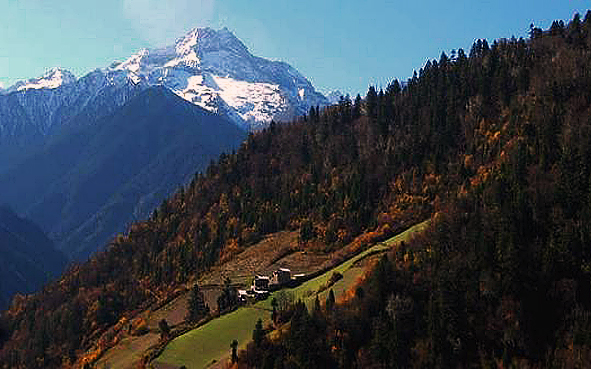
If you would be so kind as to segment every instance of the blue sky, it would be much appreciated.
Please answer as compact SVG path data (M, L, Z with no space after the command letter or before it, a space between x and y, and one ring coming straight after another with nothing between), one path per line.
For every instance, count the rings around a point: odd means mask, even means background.
M569 20L577 11L583 16L591 5L589 0L486 1L464 0L442 2L431 0L395 1L303 0L297 1L243 0L106 0L96 1L64 0L0 0L0 83L6 87L18 80L40 76L48 67L61 66L80 76L92 70L126 58L141 48L171 44L191 28L199 26L228 27L244 42L255 55L288 62L306 76L322 93L335 88L352 94L365 93L369 84L385 87L392 78L406 79L429 59L438 58L442 51L460 48L469 49L476 38L492 40L497 38L526 37L531 22L546 29L554 19Z

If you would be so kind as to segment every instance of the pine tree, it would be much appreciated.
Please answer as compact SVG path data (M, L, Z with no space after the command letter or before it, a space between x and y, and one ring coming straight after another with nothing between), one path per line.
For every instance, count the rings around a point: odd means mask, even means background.
M231 347L232 350L231 355L231 359L232 363L236 363L237 359L237 352L238 342L235 338L231 343L230 347Z
M192 289L188 300L188 311L187 320L191 322L197 322L208 314L209 314L209 306L205 302L203 293L199 288L198 284L195 284Z
M316 297L314 305L314 315L319 316L321 312L320 300L319 299L317 294Z
M315 236L315 231L313 225L313 224L310 220L306 219L306 220L302 222L300 229L300 241L304 243L314 238Z
M370 85L366 98L366 103L367 115L372 119L377 119L378 113L378 96L375 87L371 86Z
M217 299L218 309L219 312L222 312L228 309L232 309L238 304L239 300L237 289L231 285L232 283L230 278L225 278L224 283L224 287L221 294Z
M256 347L260 347L264 336L264 332L263 328L262 321L261 319L258 319L253 332L253 340L255 344Z
M326 308L327 312L328 312L332 311L334 307L336 302L334 293L332 289L330 289L326 302Z
M352 119L358 119L361 115L361 106L362 100L360 95L358 94L357 93L352 109Z

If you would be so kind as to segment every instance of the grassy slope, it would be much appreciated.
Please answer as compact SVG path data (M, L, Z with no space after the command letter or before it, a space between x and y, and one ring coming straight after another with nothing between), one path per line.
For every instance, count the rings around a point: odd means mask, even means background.
M128 337L123 339L119 344L116 350L110 350L93 366L98 369L119 368L134 368L140 363L144 352L159 342L160 335L156 333L150 333L137 337Z
M252 306L241 308L229 314L223 316L177 338L171 342L153 364L156 368L185 365L189 368L204 368L219 360L230 352L230 344L233 339L237 339L242 348L251 338L256 320L261 319L265 322L270 321L271 299L279 292L275 292L271 297ZM334 284L332 288L337 299L353 287L358 278L363 273L363 268L355 266L358 262L367 257L387 250L398 243L410 239L414 233L424 230L428 224L428 220L412 227L404 232L355 256L331 270L293 289L287 290L296 299L302 299L307 303L313 303L317 290L328 281L334 272L343 273L343 278ZM325 291L318 295L322 302L329 291Z
M203 368L229 353L231 340L236 339L241 343L245 343L251 339L255 322L259 319L268 320L270 316L270 311L249 307L245 307L215 319L208 323L173 340L155 363L155 368L160 363L179 366L185 365L189 368Z

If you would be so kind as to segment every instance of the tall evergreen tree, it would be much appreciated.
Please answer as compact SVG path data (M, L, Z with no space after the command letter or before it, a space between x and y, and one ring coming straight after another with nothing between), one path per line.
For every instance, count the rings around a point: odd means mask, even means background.
M205 302L203 293L200 289L198 284L195 284L192 289L189 296L187 303L187 308L188 312L187 316L187 320L191 322L197 322L206 316L209 312L209 306Z
M333 290L334 289L330 289L326 301L326 308L327 312L328 312L332 311L336 303L335 296Z
M231 343L230 348L231 346L231 361L232 363L236 363L237 359L237 353L238 341L234 339Z
M264 337L264 333L262 321L261 319L258 319L255 325L255 328L253 332L252 338L256 347L261 347L261 344Z

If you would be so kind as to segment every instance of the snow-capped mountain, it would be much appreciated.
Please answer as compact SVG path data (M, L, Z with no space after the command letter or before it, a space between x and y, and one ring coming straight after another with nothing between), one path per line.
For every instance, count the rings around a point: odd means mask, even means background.
M208 110L225 116L243 128L253 130L263 127L273 120L284 121L308 112L311 106L328 104L326 98L315 90L311 83L295 69L284 62L272 61L252 55L243 43L226 28L217 31L210 28L195 28L178 40L173 46L155 49L143 49L123 62L116 62L105 68L96 70L78 80L66 70L54 68L40 78L19 82L0 93L7 95L17 93L23 95L18 100L28 100L25 96L33 90L52 91L43 98L47 110L37 117L44 120L42 132L48 132L57 122L42 117L55 117L57 111L79 113L99 95L106 97L111 95L111 90L129 90L131 85L141 90L153 85L162 85L170 89L182 98ZM117 107L124 103L119 92L119 99L113 102Z
M158 49L144 49L120 64L115 64L105 70L110 74L122 72L135 83L145 83L149 85L164 85L185 99L208 110L226 115L238 124L249 129L255 129L267 124L273 119L282 121L307 112L310 106L327 104L327 100L315 90L311 83L296 70L286 63L268 60L253 56L241 41L226 28L216 31L209 28L195 28L183 37L177 40L174 46Z
M22 91L32 89L54 89L58 87L76 82L76 78L70 71L57 67L49 70L41 77L24 81L19 81L1 93L8 93L16 91Z
M141 91L143 87L124 79L115 81L100 70L96 70L77 80L71 73L61 69L53 69L42 77L22 82L18 82L6 90L4 95L0 95L0 154L8 145L19 146L44 140L64 127L75 117L81 114L86 114L89 122L111 113L123 104L131 97ZM4 158L0 158L0 169L2 169L2 162Z

